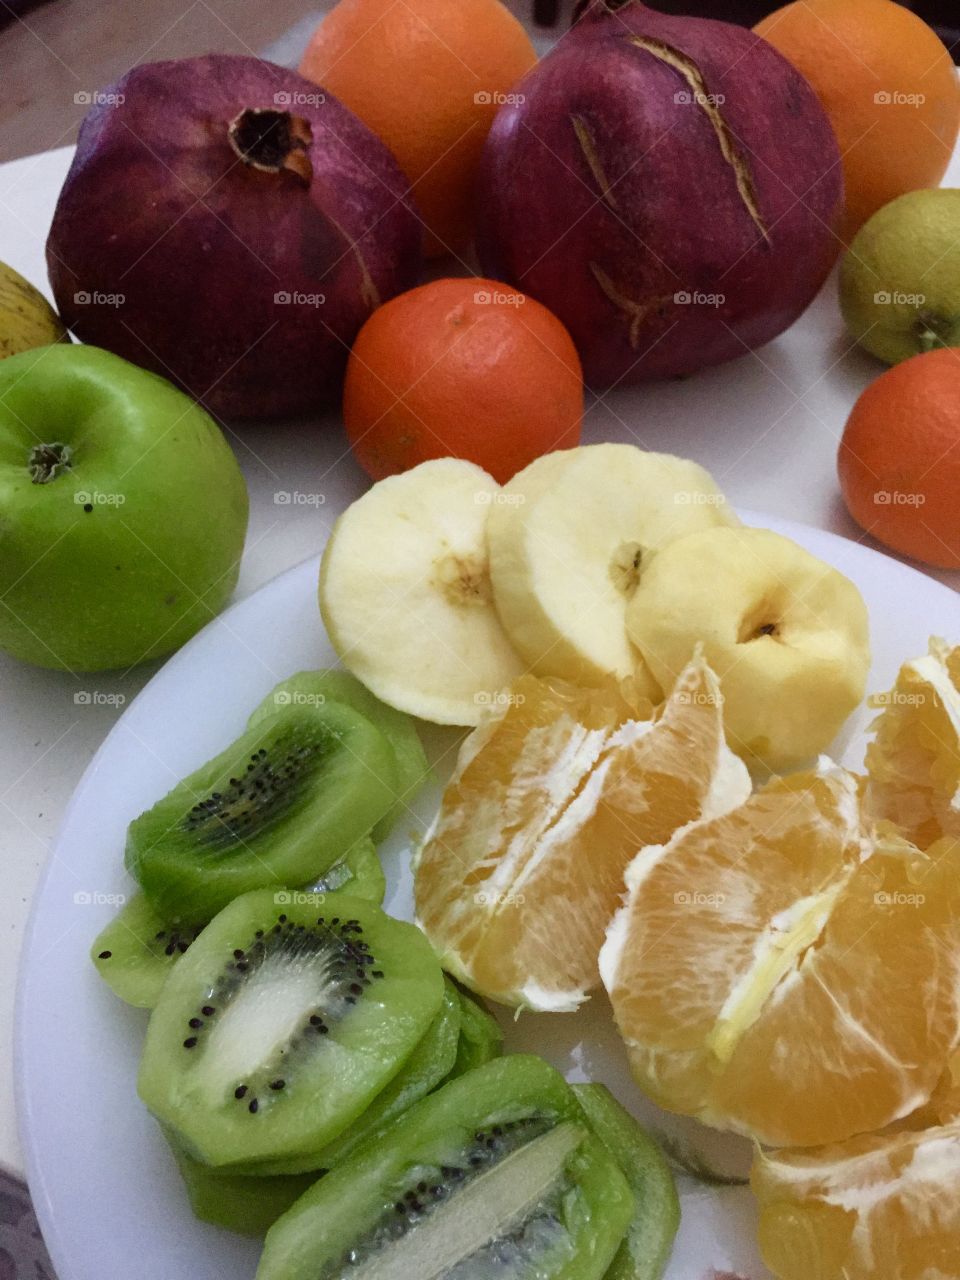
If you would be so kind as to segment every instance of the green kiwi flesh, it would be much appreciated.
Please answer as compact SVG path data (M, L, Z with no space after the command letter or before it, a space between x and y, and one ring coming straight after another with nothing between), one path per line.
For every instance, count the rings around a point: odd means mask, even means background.
M160 916L144 894L133 895L97 937L91 949L91 958L100 975L118 997L136 1007L153 1008L172 969L199 934L205 924L170 923ZM352 895L381 904L385 891L385 879L376 848L367 837L359 841L317 881L309 887L309 892L332 892L343 889Z
M459 1042L460 1004L452 983L447 979L442 1008L400 1071L372 1102L365 1112L342 1133L315 1155L271 1162L266 1165L245 1165L242 1172L256 1174L285 1174L329 1170L341 1164L359 1147L375 1139L412 1105L428 1094L448 1077L455 1061Z
M615 1161L588 1129L573 1095L559 1073L538 1058L519 1054L494 1061L446 1085L411 1108L387 1133L314 1185L269 1231L256 1280L544 1280L601 1280L620 1245L634 1210L634 1197Z
M403 713L383 703L353 675L339 668L298 673L278 684L252 714L248 723L248 729L286 705L322 705L327 701L335 701L353 708L377 727L393 748L397 767L395 802L373 830L374 839L379 842L386 838L402 814L409 806L429 775L429 765L413 720Z
M262 889L236 899L207 926L170 974L149 1022L138 1082L141 1099L190 1156L212 1166L262 1162L318 1152L355 1121L398 1073L438 1013L445 993L441 969L426 939L416 927L390 918L372 903L343 893L294 895Z
M342 891L354 897L359 897L378 905L382 905L386 891L386 879L374 841L369 837L364 837L355 844L317 879L307 887L308 891L326 893Z
M350 708L332 702L319 706L289 706L259 724L177 786L128 828L125 863L161 916L170 919L208 919L238 895L258 888L300 886L318 877L373 828L395 800L396 767L393 749L371 722Z
M673 1176L656 1143L602 1084L580 1084L572 1087L591 1129L607 1148L621 1169L634 1193L636 1206L627 1234L607 1274L607 1280L660 1280L668 1262L680 1220L680 1207Z
M156 910L143 892L133 894L95 940L90 953L95 967L114 993L127 1003L140 1008L153 1008L171 971L199 934L203 925L170 924Z
M318 1173L265 1177L247 1177L203 1165L181 1150L175 1140L171 1139L170 1146L182 1178L193 1215L200 1220L246 1236L261 1236L318 1180Z
M451 1073L451 1078L456 1078L500 1056L503 1046L503 1034L496 1020L476 997L457 987L457 992L461 1008L460 1031L456 1058Z

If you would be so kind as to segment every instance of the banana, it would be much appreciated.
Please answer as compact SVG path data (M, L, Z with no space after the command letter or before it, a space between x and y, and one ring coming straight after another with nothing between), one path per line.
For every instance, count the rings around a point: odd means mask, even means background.
M41 293L9 266L0 262L0 359L40 346L67 340L66 330L56 313Z
M651 552L683 534L707 527L740 523L708 473L693 462L620 444L599 444L543 456L512 478L492 506L487 531L494 600L504 628L517 651L538 675L563 677L581 685L599 683L608 675L635 678L641 692L659 702L663 693L626 633L625 612Z
M870 661L868 615L862 596L853 582L788 538L765 529L740 527L701 530L672 542L654 554L627 609L627 628L659 681L669 686L701 642L707 661L720 678L725 726L731 748L751 763L779 772L799 767L823 752L864 696Z
M475 464L446 457L424 463L404 473L381 480L349 507L336 523L322 559L319 592L321 615L332 643L345 666L385 703L420 718L440 724L475 726L497 695L526 669L501 627L492 601L485 537L486 520L501 491L495 480Z

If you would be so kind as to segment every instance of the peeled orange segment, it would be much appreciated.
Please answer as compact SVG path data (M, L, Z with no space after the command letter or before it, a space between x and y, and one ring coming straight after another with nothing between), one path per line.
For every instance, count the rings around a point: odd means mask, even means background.
M776 1145L804 1146L836 1141L889 1124L919 1107L935 1087L958 1035L958 908L960 904L960 841L930 859L901 840L878 844L860 822L857 778L825 760L819 770L770 783L734 812L678 833L667 845L644 848L627 872L629 900L614 920L601 953L600 968L637 1082L662 1106Z
M903 664L893 689L870 700L883 709L873 726L873 739L865 754L868 777L864 806L874 818L890 820L922 849L943 835L960 835L960 646L951 650L942 640L931 639L929 654Z
M725 745L717 681L699 654L682 676L658 720L637 720L618 714L614 699L526 677L513 687L518 704L466 741L456 775L445 793L437 824L420 856L415 879L417 918L448 968L477 991L501 1002L543 1010L566 1011L576 1008L599 981L597 958L607 925L622 898L624 870L642 845L665 839L688 822L735 808L750 792L747 768Z
M765 1263L780 1280L950 1280L958 1275L960 1255L960 1121L917 1132L865 1135L838 1144L805 1151L782 1151L756 1156L750 1182L760 1205L759 1244Z

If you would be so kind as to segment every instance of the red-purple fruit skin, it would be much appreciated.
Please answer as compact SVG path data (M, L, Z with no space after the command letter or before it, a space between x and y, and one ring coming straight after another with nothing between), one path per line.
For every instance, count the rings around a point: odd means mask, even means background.
M168 377L222 417L274 417L313 411L339 393L349 347L373 307L414 285L420 272L422 227L407 194L408 184L388 149L351 111L309 81L281 67L252 57L213 55L137 66L100 96L81 126L77 151L59 198L46 250L50 280L60 313L76 336ZM240 160L228 141L228 124L246 108L286 110L307 120L314 136L307 151L314 174L306 185L291 172L263 173ZM121 303L77 303L77 295L120 295ZM275 302L276 295L323 295L323 301Z
M842 206L843 188L838 146L830 124L807 81L770 45L745 29L711 20L663 15L632 2L612 13L596 0L579 24L514 87L520 101L500 109L489 135L481 163L478 250L484 274L511 283L541 301L566 324L578 348L588 383L598 388L686 374L745 354L776 337L800 315L816 295L842 246L832 231ZM742 158L745 190L752 195L758 226L721 146L720 132ZM701 106L696 94L715 95L719 118ZM678 301L685 295L719 295L723 301ZM668 61L678 56L698 87ZM632 43L636 37L654 42L656 53Z

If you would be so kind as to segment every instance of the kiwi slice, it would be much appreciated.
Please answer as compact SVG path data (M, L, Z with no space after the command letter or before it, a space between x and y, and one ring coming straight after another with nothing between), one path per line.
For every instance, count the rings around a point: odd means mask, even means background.
M680 1220L680 1206L672 1173L656 1143L621 1105L603 1084L573 1085L573 1090L592 1130L610 1151L634 1192L636 1207L625 1238L607 1274L607 1280L660 1280L669 1259Z
M587 1127L574 1096L558 1072L536 1057L518 1055L499 1059L448 1084L410 1109L387 1133L319 1181L269 1230L256 1280L521 1280L600 1280L618 1250L634 1209L632 1192L612 1156Z
M324 1172L342 1163L363 1144L376 1138L415 1102L429 1093L448 1077L455 1061L459 1042L460 1004L452 984L448 979L440 1011L400 1071L363 1113L339 1136L314 1155L243 1167L244 1172L258 1175L299 1173L311 1170Z
M90 955L100 975L120 998L136 1007L153 1008L173 967L200 933L206 921L199 924L170 923L161 917L144 893L132 896L94 941ZM309 892L324 893L345 889L352 895L381 904L385 891L385 878L375 847L369 838L363 838L309 888Z
M247 1177L201 1164L182 1150L174 1139L168 1135L168 1140L184 1184L193 1214L198 1219L243 1235L262 1236L322 1175L315 1173L265 1177Z
M382 904L386 890L385 876L376 848L371 838L365 837L360 840L320 876L302 891L322 894L342 891L353 897L361 898L378 906Z
M460 1032L457 1053L450 1076L455 1078L491 1061L502 1053L503 1043L503 1034L496 1020L477 998L456 987L461 1009Z
M340 891L327 896L301 895L286 904L286 891L259 890L236 899L206 927L169 976L148 1026L138 1085L142 1100L191 1157L213 1166L271 1161L315 1153L345 1130L401 1070L439 1010L445 989L441 969L426 939L414 926L388 918L377 906Z
M135 893L93 942L91 957L98 971L116 995L129 1004L143 1008L153 1008L172 969L201 932L203 925L171 924L162 917L143 893Z
M322 874L379 821L395 799L396 769L393 749L371 722L352 709L330 701L320 706L290 706L260 723L185 780L128 827L126 865L163 918L208 919L239 894L259 888L302 885Z
M373 830L376 842L386 839L399 817L410 804L429 776L429 765L413 720L405 714L383 703L354 676L341 668L300 672L278 684L251 715L247 728L251 728L287 705L322 705L327 701L335 701L351 707L369 720L378 728L393 748L397 767L395 802Z

